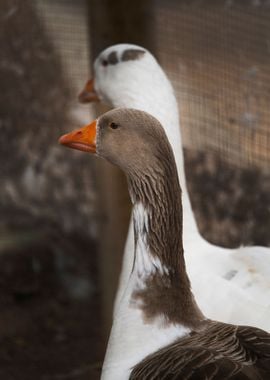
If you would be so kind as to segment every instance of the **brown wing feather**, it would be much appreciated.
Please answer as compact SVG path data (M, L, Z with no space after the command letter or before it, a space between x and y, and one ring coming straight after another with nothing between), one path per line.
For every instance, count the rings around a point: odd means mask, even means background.
M240 327L214 322L210 322L203 331L195 333L188 337L175 342L149 356L135 366L131 373L130 380L222 380L270 380L270 335L262 330L256 328L241 326Z

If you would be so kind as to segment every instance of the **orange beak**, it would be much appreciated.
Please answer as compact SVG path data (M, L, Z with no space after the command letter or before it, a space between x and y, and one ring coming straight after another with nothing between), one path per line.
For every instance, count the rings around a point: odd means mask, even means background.
M94 88L94 79L91 79L87 81L87 82L81 93L80 93L78 97L80 102L82 103L86 103L95 102L100 100Z
M96 129L97 121L95 120L90 124L80 129L78 129L62 136L59 138L58 142L63 145L71 148L83 151L92 153L96 153Z

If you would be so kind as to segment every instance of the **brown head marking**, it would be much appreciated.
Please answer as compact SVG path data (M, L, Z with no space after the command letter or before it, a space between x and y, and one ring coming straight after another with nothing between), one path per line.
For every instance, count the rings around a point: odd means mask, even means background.
M145 50L139 49L128 49L124 51L121 58L121 61L137 60L143 58L141 57L145 54Z

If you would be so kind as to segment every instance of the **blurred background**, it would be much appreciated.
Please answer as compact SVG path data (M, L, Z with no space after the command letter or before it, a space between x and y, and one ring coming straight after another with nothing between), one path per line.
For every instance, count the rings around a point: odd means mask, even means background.
M201 234L208 240L220 246L259 245L270 246L270 128L270 0L138 0L132 3L125 0L0 0L0 179L0 378L5 380L98 379L111 321L111 312L129 219L130 206L124 177L116 168L87 155L58 146L57 139L61 134L86 123L106 109L100 105L80 105L76 97L92 74L92 63L98 53L112 43L127 42L139 44L153 52L172 81L179 102L187 181L192 204Z

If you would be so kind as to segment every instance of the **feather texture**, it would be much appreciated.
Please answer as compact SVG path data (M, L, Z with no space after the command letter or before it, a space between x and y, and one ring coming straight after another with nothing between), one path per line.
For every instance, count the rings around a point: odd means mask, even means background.
M269 379L270 373L270 335L262 330L244 326L235 326L211 321L207 321L202 330L194 333L163 348L145 358L142 362L135 366L131 373L130 380L170 380L174 379L189 380L216 380L231 379L236 380L240 379L265 380Z

